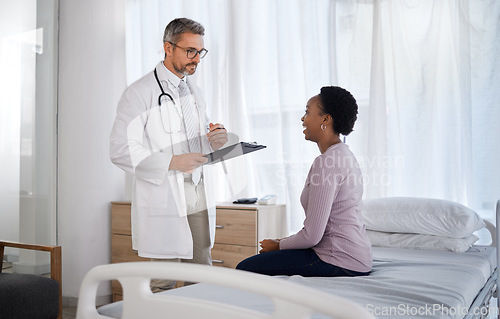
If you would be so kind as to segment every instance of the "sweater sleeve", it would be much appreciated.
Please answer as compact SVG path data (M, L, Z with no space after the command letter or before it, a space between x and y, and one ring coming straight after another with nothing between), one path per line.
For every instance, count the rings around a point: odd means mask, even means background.
M284 238L280 241L280 249L305 249L313 247L319 243L323 237L330 215L334 201L342 181L344 173L337 166L331 165L324 165L328 163L323 156L318 156L314 162L310 170L303 193L302 204L304 208L306 217L304 221L303 228L297 233L288 237Z

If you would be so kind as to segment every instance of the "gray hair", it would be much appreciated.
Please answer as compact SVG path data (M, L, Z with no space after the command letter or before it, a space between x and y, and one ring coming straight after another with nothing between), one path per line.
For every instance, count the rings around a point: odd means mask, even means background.
M164 33L163 39L163 43L168 42L177 43L179 39L181 34L188 32L196 34L203 36L205 30L203 26L199 23L193 20L186 18L176 18L169 23L166 27Z

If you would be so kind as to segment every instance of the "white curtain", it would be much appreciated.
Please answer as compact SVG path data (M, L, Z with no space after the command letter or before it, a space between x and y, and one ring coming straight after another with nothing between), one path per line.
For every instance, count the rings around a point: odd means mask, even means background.
M337 85L348 89L358 101L359 114L355 129L346 139L363 167L366 198L389 196L414 196L449 199L472 207L485 217L493 218L495 201L500 198L500 168L497 158L500 154L500 55L500 2L493 0L332 1L270 0L237 1L233 0L127 0L127 74L129 84L151 70L163 58L162 35L166 24L176 17L187 17L198 21L206 27L205 47L210 51L199 67L195 78L206 94L211 119L222 123L244 141L255 141L267 145L266 149L227 162L231 180L220 178L219 200L232 200L236 197L256 197L276 193L279 202L287 204L289 231L297 231L302 226L303 212L298 199L310 165L319 152L315 144L304 140L300 119L308 99L317 94L322 86Z

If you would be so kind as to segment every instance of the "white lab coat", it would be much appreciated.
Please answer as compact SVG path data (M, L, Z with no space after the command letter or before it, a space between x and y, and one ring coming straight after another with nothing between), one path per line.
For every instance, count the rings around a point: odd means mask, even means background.
M178 258L189 259L193 258L193 245L191 233L186 215L186 204L184 188L184 176L182 172L168 170L172 156L182 154L180 143L185 140L185 134L181 134L183 125L180 115L180 107L179 94L170 89L167 83L167 70L161 61L156 68L159 79L165 91L173 97L175 104L167 97L162 98L161 113L157 102L161 91L152 72L148 73L125 90L118 105L117 113L110 139L110 155L113 163L133 176L132 209L132 227L133 249L138 250L139 256L151 258ZM212 150L206 137L208 121L205 102L198 87L187 81L196 102L200 125L202 152L208 153ZM215 204L210 183L212 179L210 165L204 165L203 172L209 219L211 244L213 245L215 233Z

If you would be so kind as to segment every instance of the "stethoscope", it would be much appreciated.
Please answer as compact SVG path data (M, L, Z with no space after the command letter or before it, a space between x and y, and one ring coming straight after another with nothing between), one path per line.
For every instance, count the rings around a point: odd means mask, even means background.
M155 67L154 71L154 75L159 87L161 91L161 93L158 98L158 104L160 107L160 113L161 111L161 100L163 96L168 96L174 105L175 105L174 98L173 100L172 96L164 91L162 86L157 75L157 72Z
M157 72L155 67L154 71L154 75L159 87L161 91L161 93L158 98L159 112L161 122L164 132L168 134L169 132L165 129L163 120L162 111L162 107L161 103L162 97L166 96L170 99L174 106L176 106L175 102L171 95L167 93L164 91L162 86L157 75Z
M162 107L161 106L161 100L163 96L167 96L175 106L176 106L175 102L171 95L165 92L158 78L156 68L154 70L154 75L159 87L161 91L161 93L158 98L158 102L160 113L160 117L163 129L166 133L168 133L165 129L163 122L163 118L161 112ZM228 175L227 169L225 165L224 161L222 161L222 164L225 174ZM230 190L232 194L234 193L231 184L230 185Z

